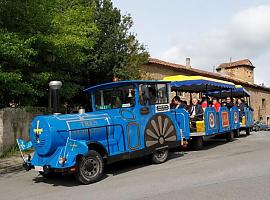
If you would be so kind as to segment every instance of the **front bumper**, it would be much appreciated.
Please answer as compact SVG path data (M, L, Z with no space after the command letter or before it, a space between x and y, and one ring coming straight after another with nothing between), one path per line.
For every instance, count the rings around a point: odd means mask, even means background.
M44 156L40 155L35 152L32 159L25 160L23 165L26 170L28 171L34 168L37 171L43 172L45 173L50 171L59 172L74 171L76 167L77 161L78 156L83 155L85 155L88 151L88 147L86 141L72 140L67 140L67 142L66 146L60 146L55 150L53 154Z
M78 154L75 154L71 152L68 152L64 153L65 147L58 147L57 149L52 155L48 156L41 156L39 155L35 152L32 159L28 161L24 162L23 167L28 171L34 168L37 172L38 171L46 173L51 172L65 172L70 171L70 169L74 170L74 168L76 165L76 161ZM60 160L65 157L65 162L60 162Z

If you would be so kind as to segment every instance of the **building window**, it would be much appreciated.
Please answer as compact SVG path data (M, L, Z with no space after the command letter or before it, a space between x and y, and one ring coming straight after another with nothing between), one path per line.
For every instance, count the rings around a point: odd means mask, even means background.
M266 107L266 99L263 98L262 101L262 108L265 109Z

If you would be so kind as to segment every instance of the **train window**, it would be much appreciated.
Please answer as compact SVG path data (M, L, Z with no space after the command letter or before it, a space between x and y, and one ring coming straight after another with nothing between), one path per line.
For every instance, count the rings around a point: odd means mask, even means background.
M140 86L140 101L141 105L146 105L148 101L150 105L155 104L168 103L168 95L167 88L166 84L143 84L141 85Z
M158 103L168 103L168 98L167 85L165 84L157 84L157 97Z
M110 89L107 89L98 91L94 94L95 98L95 108L98 110L108 109L117 108L121 108L134 107L135 103L135 89L133 85L129 85L127 86L123 86Z

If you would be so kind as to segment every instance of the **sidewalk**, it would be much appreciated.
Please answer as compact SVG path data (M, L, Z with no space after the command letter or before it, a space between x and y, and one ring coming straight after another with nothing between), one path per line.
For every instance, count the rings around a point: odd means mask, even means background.
M18 155L19 156L14 156L6 158L4 158L0 159L0 175L3 174L10 173L16 171L23 170L23 166L22 168L23 161L22 158Z

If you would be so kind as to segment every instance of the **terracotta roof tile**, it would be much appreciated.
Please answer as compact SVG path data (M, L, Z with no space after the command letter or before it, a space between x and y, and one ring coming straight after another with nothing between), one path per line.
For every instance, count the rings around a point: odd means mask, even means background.
M226 68L231 68L239 66L248 66L254 68L255 68L249 59L244 59L242 60L236 61L227 63L223 63L218 66L217 69Z

